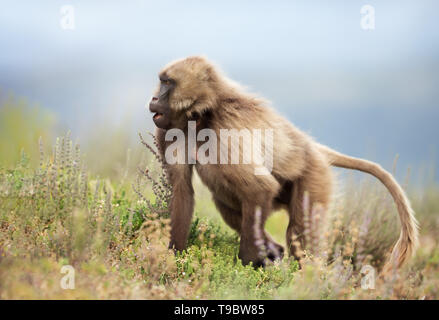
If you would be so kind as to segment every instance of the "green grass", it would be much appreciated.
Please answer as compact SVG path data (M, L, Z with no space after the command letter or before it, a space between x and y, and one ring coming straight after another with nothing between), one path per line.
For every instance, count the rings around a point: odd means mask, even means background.
M439 295L439 196L439 189L435 185L412 191L410 195L421 226L421 246L413 259L395 278L388 280L377 277L375 290L361 290L361 266L371 264L378 272L398 235L399 226L394 206L386 190L370 178L361 183L348 182L347 192L335 198L333 208L322 217L318 228L310 231L311 242L318 244L313 248L306 248L300 269L298 262L287 257L263 269L243 266L238 258L239 238L221 219L212 202L209 193L195 177L196 207L186 251L176 255L169 248L169 223L165 188L160 165L154 161L147 149L143 151L145 161L126 168L130 162L118 157L116 165L123 169L107 176L99 175L92 169L99 164L99 157L86 157L67 135L57 139L50 154L42 141L29 148L31 157L23 153L2 159L3 166L0 170L0 299L272 299L437 299ZM284 243L287 215L283 212L277 212L268 220L266 228L278 242ZM61 267L68 264L75 268L75 290L65 290L60 287ZM148 161L149 176L133 174L135 167L145 168ZM150 178L161 186L152 186ZM10 163L16 157L15 165Z

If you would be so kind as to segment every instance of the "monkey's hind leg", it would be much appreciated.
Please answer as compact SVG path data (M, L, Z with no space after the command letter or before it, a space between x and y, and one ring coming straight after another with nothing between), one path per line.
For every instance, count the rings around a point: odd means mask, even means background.
M264 256L264 248L268 251L271 248L267 246L261 247L261 239L265 245L266 242L264 226L266 220L271 211L272 197L267 200L265 200L260 204L250 200L244 200L242 203L242 212L241 235L239 254L239 257L244 265L248 264L252 262L254 267L265 266L265 258L268 257L269 252L265 252L268 256ZM264 197L255 197L249 199L264 199Z
M287 246L289 253L297 260L301 260L302 252L308 245L305 238L304 215L304 210L305 192L309 194L308 201L308 205L310 212L318 205L325 210L328 208L332 187L332 174L328 165L323 161L315 161L313 164L314 171L310 171L304 176L294 181L288 210L289 218L289 223L287 228L286 239Z
M289 255L294 257L298 262L301 258L301 253L305 246L304 228L303 199L304 196L303 183L300 178L294 182L293 186L290 200L288 208L289 222L287 229L286 236L286 240L287 248Z
M241 210L237 210L232 208L225 204L220 200L214 197L214 202L217 208L227 225L228 225L237 232L241 235L242 215ZM267 232L263 229L264 242L267 252L267 258L273 261L277 259L282 259L284 254L284 250L283 246L274 241Z
M220 200L214 197L213 199L216 207L220 213L222 217L228 226L229 226L240 234L241 233L241 229L242 215L240 210L237 210L230 207Z

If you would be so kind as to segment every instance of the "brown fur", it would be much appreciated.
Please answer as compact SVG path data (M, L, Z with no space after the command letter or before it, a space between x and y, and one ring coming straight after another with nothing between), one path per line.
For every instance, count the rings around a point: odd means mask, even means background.
M172 126L183 130L187 130L187 121L194 118L198 120L197 131L207 127L216 131L219 140L221 129L274 129L273 154L273 169L270 175L254 175L254 164L194 164L170 165L168 169L173 191L171 206L171 245L179 250L185 249L194 203L191 179L194 166L202 181L212 192L215 204L226 222L241 235L239 256L244 263L261 264L255 237L255 214L257 207L261 208L262 216L257 226L263 235L266 246L273 258L282 254L283 248L271 239L263 230L264 224L273 208L286 208L290 219L286 235L289 252L294 255L298 254L291 240L294 233L304 245L303 228L303 211L302 207L304 192L308 192L311 205L319 204L327 209L330 201L333 181L330 165L360 170L370 173L379 178L389 190L397 205L402 225L401 236L392 254L390 264L398 267L413 253L417 239L416 221L409 203L402 190L391 175L372 162L347 157L315 142L307 135L295 127L269 107L266 101L247 93L238 85L221 74L219 70L203 57L189 57L169 64L160 73L175 80L176 85L169 96L169 105L171 109ZM169 142L164 141L166 130L157 128L156 135L159 141L162 154ZM218 141L218 151L222 141ZM241 142L239 146L241 152L243 147Z

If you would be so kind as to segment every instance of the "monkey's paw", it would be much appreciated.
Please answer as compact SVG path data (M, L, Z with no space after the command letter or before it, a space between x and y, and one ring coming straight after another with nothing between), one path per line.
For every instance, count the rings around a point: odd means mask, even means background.
M282 260L282 259L284 255L284 248L279 244L273 241L267 241L266 243L267 257L270 261L274 262L276 260Z

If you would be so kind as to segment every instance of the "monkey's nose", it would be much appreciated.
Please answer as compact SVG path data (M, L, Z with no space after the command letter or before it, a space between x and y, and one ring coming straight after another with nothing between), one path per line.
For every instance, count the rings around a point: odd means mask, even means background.
M157 97L153 97L151 100L150 105L149 103L149 108L150 112L158 112L160 108L158 101L158 98Z
M150 112L156 112L155 110L157 107L158 97L154 96L151 99L150 103L149 104L149 108Z

